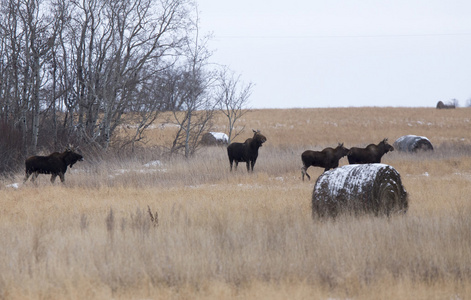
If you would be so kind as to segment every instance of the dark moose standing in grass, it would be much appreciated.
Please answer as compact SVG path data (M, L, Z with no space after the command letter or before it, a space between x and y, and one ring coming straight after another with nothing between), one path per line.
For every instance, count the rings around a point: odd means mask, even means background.
M83 156L75 152L69 147L63 153L55 152L47 156L33 156L26 159L25 164L25 175L24 182L26 182L32 173L33 175L31 181L35 182L34 181L39 174L51 174L51 181L53 184L57 176L59 176L63 184L65 180L64 176L67 170L68 166L72 167L77 161L83 161Z
M376 163L380 163L383 155L388 152L394 150L393 146L387 143L387 138L386 138L377 145L373 144L368 145L366 148L362 148L352 147L348 153L347 156L349 164L361 164Z
M334 149L330 147L326 148L321 151L317 151L307 150L302 153L301 158L303 163L302 172L302 179L304 182L304 176L306 175L310 181L310 176L307 172L307 169L311 166L323 167L325 171L338 167L339 161L342 157L346 156L349 150L343 146L343 143L339 143L339 145Z
M258 150L267 139L264 135L261 134L259 130L253 130L254 134L252 138L248 138L244 143L239 143L235 142L230 144L227 148L228 155L230 164L230 170L232 171L233 162L235 161L235 168L236 170L239 162L246 162L247 170L248 172L252 171L258 156Z

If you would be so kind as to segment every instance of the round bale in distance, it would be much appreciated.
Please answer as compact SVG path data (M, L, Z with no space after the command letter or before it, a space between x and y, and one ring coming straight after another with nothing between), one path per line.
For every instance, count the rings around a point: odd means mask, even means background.
M208 132L202 135L201 144L205 146L227 146L229 140L227 134L220 132Z
M394 142L393 147L399 151L409 152L426 151L433 151L433 147L431 143L427 137L412 135L406 135L399 138Z
M320 175L315 184L312 196L312 218L335 217L340 213L344 213L356 215L364 213L372 213L377 216L382 215L388 216L392 213L400 212L405 213L408 208L407 192L403 186L401 180L399 173L391 166L384 164L351 164L327 171Z

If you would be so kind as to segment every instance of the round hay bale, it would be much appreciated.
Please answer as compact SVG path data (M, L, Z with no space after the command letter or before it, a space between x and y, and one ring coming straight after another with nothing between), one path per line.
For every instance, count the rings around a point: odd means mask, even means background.
M438 101L437 105L436 106L437 109L455 109L456 105L453 103L446 104L442 101Z
M409 152L426 151L433 151L434 149L431 143L428 138L422 136L410 135L406 135L399 138L394 142L393 147L398 150L401 151Z
M202 135L201 144L205 146L223 146L228 144L228 137L225 133L217 132L208 132Z
M377 216L382 215L388 216L392 213L401 212L406 213L408 206L407 193L402 184L399 173L391 166L383 164L354 164L344 166L324 172L317 180L312 195L312 214L313 218L320 217L335 217L341 213L348 213L356 215L364 213L372 213Z

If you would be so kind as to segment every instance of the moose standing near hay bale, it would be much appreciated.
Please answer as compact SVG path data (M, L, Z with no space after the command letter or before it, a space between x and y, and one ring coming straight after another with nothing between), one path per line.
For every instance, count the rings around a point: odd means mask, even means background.
M349 150L343 146L343 143L339 143L335 149L330 147L325 148L321 151L317 151L307 150L302 153L301 157L303 165L302 170L302 180L304 181L305 174L309 180L311 179L309 174L307 173L307 169L311 166L315 166L324 168L324 172L334 168L337 168L339 164L339 160L343 157L346 156Z
M408 199L406 190L402 184L400 175L393 167L383 164L359 164L357 165L347 165L325 172L317 179L312 196L312 215L314 219L326 217L335 217L342 213L357 215L367 213L371 213L377 216L385 215L389 216L393 213L405 213L408 208Z
M244 143L239 143L235 142L230 144L227 148L228 155L230 164L230 170L232 171L233 162L235 162L235 166L236 170L239 162L246 162L247 170L249 172L253 172L253 168L257 159L259 149L267 139L265 136L260 133L260 130L253 130L254 134L252 138L247 139Z
M347 156L349 164L360 164L377 163L381 163L381 159L383 155L390 151L394 151L394 147L387 143L387 137L377 145L373 144L369 145L365 148L352 147L348 153Z
M39 174L52 174L50 179L51 183L54 183L57 176L59 176L62 183L66 182L64 175L65 175L68 166L72 167L77 161L83 161L83 156L77 153L69 146L63 153L55 152L47 156L33 156L26 159L25 164L25 177L23 182L25 183L32 174L31 181L35 180Z
M399 151L408 152L430 151L434 150L433 146L428 138L422 136L410 135L406 135L399 138L394 142L393 147Z

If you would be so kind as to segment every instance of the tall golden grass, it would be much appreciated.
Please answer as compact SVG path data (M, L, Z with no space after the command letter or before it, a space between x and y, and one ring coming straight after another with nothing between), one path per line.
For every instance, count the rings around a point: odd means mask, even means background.
M155 162L133 159L101 161L88 157L66 173L66 185L50 184L48 176L40 175L37 184L11 185L22 181L22 174L2 180L0 187L0 298L7 299L288 299L471 299L471 109L439 110L424 108L333 108L326 109L258 110L247 113L239 125L246 125L246 131L235 140L240 141L252 135L251 129L259 129L269 139L261 149L254 174L248 174L243 163L231 174L225 148L215 147L203 148L191 159L158 157ZM312 220L310 201L315 180L323 169L310 167L309 172L314 180L302 182L300 153L308 148L314 150L344 142L347 147L376 143L387 137L390 142L405 134L423 135L430 139L435 148L433 153L406 154L395 151L384 156L383 162L392 165L400 173L410 201L408 214L389 218L343 216L335 220ZM148 136L148 147L164 145L173 132L172 126L156 126ZM215 130L225 131L225 120L221 117L215 122Z

